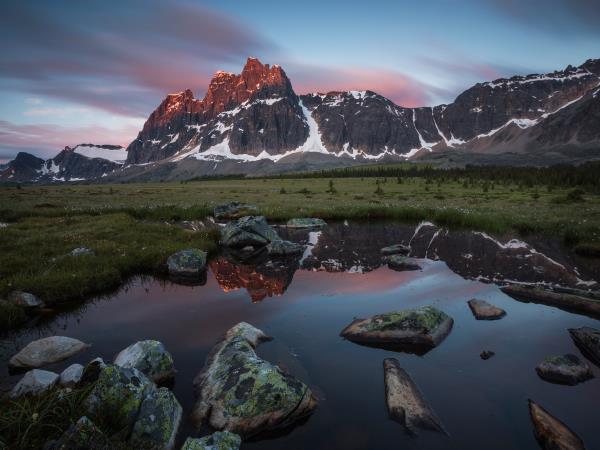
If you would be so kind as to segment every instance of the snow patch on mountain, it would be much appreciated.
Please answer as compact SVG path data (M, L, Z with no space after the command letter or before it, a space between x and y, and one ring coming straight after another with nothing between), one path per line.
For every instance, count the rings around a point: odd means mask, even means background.
M90 145L77 145L73 150L74 152L82 155L88 158L98 158L121 164L127 159L127 152L125 148L112 149L106 148Z

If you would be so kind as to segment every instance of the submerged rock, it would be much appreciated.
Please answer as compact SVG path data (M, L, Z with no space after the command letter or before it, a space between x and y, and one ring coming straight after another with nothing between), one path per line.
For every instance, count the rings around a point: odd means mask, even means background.
M9 368L14 369L24 369L41 367L46 365L64 360L90 347L91 346L76 339L62 336L53 336L31 342L18 353L9 360Z
M114 364L126 368L135 368L141 372L156 383L161 383L172 379L175 374L174 362L172 356L161 342L153 340L145 340L136 342L120 352L114 360Z
M102 432L89 418L83 416L74 424L69 427L58 440L51 443L44 448L47 450L111 450L115 448L115 444L105 435Z
M9 395L12 398L16 398L25 395L38 395L45 392L53 387L58 383L59 375L53 372L38 369L34 369L27 372L15 386L11 391Z
M600 366L600 330L589 327L581 327L579 328L573 328L568 330L574 342L584 355L595 364Z
M221 231L221 241L224 246L239 249L249 246L256 247L262 247L273 241L280 240L280 238L274 230L267 223L266 219L262 216L246 216L227 224Z
M593 378L593 374L589 365L574 355L570 354L547 357L536 367L536 371L540 377L548 381L555 383L571 385L575 385L579 383Z
M286 226L290 228L319 228L327 225L323 219L317 218L293 218L288 220Z
M248 324L241 323L229 330L221 341L215 344L203 368L194 381L197 400L193 408L193 418L199 429L205 422L217 430L227 430L247 437L265 431L289 426L312 412L317 405L317 401L312 392L305 384L283 371L277 366L258 357L254 349L257 343L269 339L264 333Z
M383 361L386 399L386 402L390 418L404 425L408 432L416 435L419 429L426 429L441 432L447 434L441 422L426 402L418 388L409 375L405 370L401 368L399 362L393 358L388 358Z
M419 308L377 315L367 319L356 319L341 332L341 336L351 341L376 346L397 346L407 351L413 351L417 353L435 347L441 343L451 331L453 324L453 319L443 312L431 306L426 306Z
M216 432L208 436L200 438L188 438L185 442L181 450L239 450L241 443L241 437L236 434L226 431L221 432Z
M530 416L534 426L534 434L541 447L546 450L586 450L583 442L569 427L554 417L539 405L533 401L529 399L529 408Z
M59 383L61 387L68 387L72 388L76 386L81 380L83 374L84 368L81 364L73 364L62 371L60 375Z
M480 358L483 360L487 360L494 356L495 356L495 352L489 350L485 350L480 353Z
M244 216L255 215L258 213L258 207L254 205L241 203L236 201L237 202L232 202L215 206L213 210L213 214L216 220L226 220L237 219Z
M413 259L400 255L392 255L387 258L388 267L396 271L405 271L422 270L421 266Z
M305 248L300 244L284 240L276 240L271 242L267 246L267 250L269 255L274 256L290 256L302 254Z
M496 320L500 319L506 315L506 312L502 309L491 304L483 300L476 299L472 299L467 302L474 316L478 320Z
M400 255L408 255L410 252L410 247L406 245L402 244L396 244L394 245L388 246L381 249L380 252L382 255L387 256L399 254Z
M201 250L193 248L190 248L179 251L171 256L167 259L167 264L170 277L175 280L202 280L206 273L207 253Z
M37 308L42 308L46 305L37 297L33 294L21 291L12 291L8 296L8 301L16 305L26 308L30 309Z
M134 423L129 443L134 448L143 448L162 449L169 450L174 448L176 435L181 422L182 412L182 408L172 392L166 388L154 389L142 401L137 419Z

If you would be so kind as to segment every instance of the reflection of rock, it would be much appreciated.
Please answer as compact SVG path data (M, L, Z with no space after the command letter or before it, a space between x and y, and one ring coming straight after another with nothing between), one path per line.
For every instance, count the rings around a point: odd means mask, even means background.
M288 219L286 226L292 228L319 228L325 226L326 222L322 219L318 218L294 218L289 220Z
M536 371L541 378L554 383L571 385L575 385L579 383L593 378L593 374L589 365L585 362L580 360L577 356L570 354L566 355L547 357L536 367Z
M220 256L210 261L209 265L218 283L225 292L245 288L254 302L263 300L263 298L282 295L290 284L294 274L298 267L298 262L294 259L279 259L253 264L243 263L236 261L230 257Z
M270 256L292 256L302 254L304 249L302 245L292 242L284 240L278 240L270 242L267 246L267 251Z
M533 401L529 399L529 408L530 414L534 427L534 433L541 447L546 450L586 450L582 441L569 427L554 417L539 405Z
M406 245L402 244L396 244L394 245L393 245L381 248L380 253L384 256L394 255L398 254L403 255L408 255L410 252L410 247Z
M579 327L581 328L571 329L568 330L572 338L575 343L585 356L598 366L600 366L600 330L589 327Z
M476 299L472 299L467 302L473 314L477 320L496 320L500 319L506 315L506 312L502 309L491 304L483 300Z
M421 266L413 259L400 255L396 254L386 258L387 263L389 268L396 271L408 271L421 270Z
M261 247L266 245L270 242L281 239L279 237L263 216L247 216L228 223L221 231L221 241L224 246L232 248L239 249L246 247Z
M90 346L76 339L62 336L52 336L31 342L25 347L8 362L11 369L23 369L40 367L66 359L75 354L87 349Z

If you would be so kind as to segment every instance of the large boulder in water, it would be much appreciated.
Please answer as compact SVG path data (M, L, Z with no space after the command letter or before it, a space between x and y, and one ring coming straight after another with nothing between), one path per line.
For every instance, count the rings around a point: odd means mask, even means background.
M126 368L135 368L141 372L156 383L162 383L171 379L175 374L174 362L172 356L161 342L154 340L145 340L136 342L123 350L115 357L114 364Z
M31 342L18 353L9 360L9 369L17 370L41 367L50 364L64 360L90 347L91 346L76 339L62 336L53 336Z
M244 216L255 215L258 213L258 207L254 205L241 203L236 201L237 202L232 202L215 206L213 210L213 214L216 220L228 220L237 219Z
M356 319L341 332L341 336L351 341L363 344L382 347L392 347L410 352L421 353L439 345L451 331L453 324L453 319L443 312L431 306L427 306L419 308L377 315L367 319Z
M579 327L581 328L571 329L568 330L573 340L585 356L589 358L594 363L600 367L600 330L589 327Z
M221 432L216 432L208 436L200 438L188 438L185 442L181 450L239 450L241 443L241 438L239 435L226 431Z
M584 443L569 427L546 411L540 405L529 399L529 408L530 416L534 426L534 434L541 447L545 450L585 450Z
M36 369L28 371L11 391L9 395L12 398L16 398L25 395L38 395L47 391L56 385L59 379L59 375L53 372Z
M593 378L593 374L589 365L585 362L580 360L577 356L570 354L548 357L536 367L536 371L541 378L554 383L571 385L575 385L579 383Z
M227 430L246 437L265 431L289 426L312 412L317 405L317 401L312 392L305 384L283 371L277 366L258 357L255 351L255 346L268 338L264 333L248 324L239 324L226 333L224 337L212 350L203 368L194 381L197 400L193 408L193 418L199 428L206 422L216 430Z
M221 240L223 245L227 247L239 249L246 247L262 247L273 241L280 240L280 238L263 216L246 216L227 224L221 231Z
M133 426L129 444L134 448L173 449L174 447L176 435L180 425L182 414L182 408L172 392L166 388L154 389L142 401L137 419Z
M176 281L201 281L205 279L206 273L207 253L201 250L193 248L190 248L179 251L168 258L167 261L168 270L170 278Z

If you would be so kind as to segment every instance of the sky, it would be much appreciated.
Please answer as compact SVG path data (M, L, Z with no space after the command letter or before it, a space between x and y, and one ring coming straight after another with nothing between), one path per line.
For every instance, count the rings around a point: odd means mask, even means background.
M127 145L137 134L147 117L168 93L191 88L197 98L202 98L214 71L223 70L239 73L248 56L258 57L263 63L282 65L298 94L336 90L372 90L403 106L428 106L451 102L461 92L476 83L519 74L544 73L583 63L587 58L600 58L600 3L596 0L417 0L370 0L365 2L330 0L275 1L207 0L2 0L0 7L0 162L12 159L20 150L50 158L64 147L85 143Z

